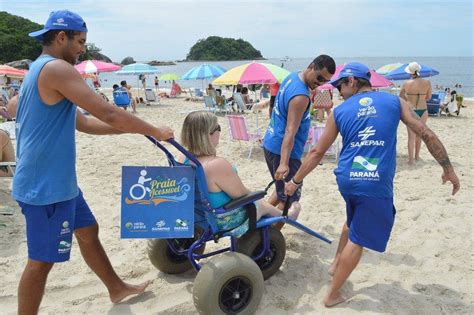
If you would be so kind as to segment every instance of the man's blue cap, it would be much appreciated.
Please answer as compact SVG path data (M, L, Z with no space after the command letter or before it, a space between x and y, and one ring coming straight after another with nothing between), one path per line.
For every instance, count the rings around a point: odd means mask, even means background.
M75 13L67 10L52 11L43 29L35 32L29 33L29 36L34 38L40 41L42 41L45 33L51 30L69 30L83 32L87 32L86 24L82 18L82 17Z
M339 81L344 78L351 77L355 77L363 79L370 81L371 74L370 73L370 69L366 66L363 64L355 62L353 62L345 65L341 71L339 73L338 77L328 83L336 87L339 85Z

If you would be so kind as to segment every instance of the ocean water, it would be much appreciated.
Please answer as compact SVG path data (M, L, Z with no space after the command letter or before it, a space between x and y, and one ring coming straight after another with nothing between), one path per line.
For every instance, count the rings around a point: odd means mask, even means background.
M454 87L455 84L461 84L463 88L456 88L457 92L464 94L465 97L474 97L474 79L473 75L474 67L474 57L341 57L335 59L337 64L345 63L353 61L357 61L365 64L371 68L376 69L386 64L398 62L407 63L414 61L432 67L441 73L436 76L428 78L431 82L434 91L436 91L436 85L440 86L444 89L446 87ZM252 61L246 61L190 62L181 62L171 66L160 66L158 68L161 73L167 73L171 72L182 75L195 66L205 63L211 63L219 65L228 70L239 65ZM113 84L118 84L121 80L125 80L136 88L138 84L138 76L134 75L117 75L113 73L102 73L100 76L103 87L112 87ZM284 62L283 67L290 71L298 71L306 68L313 58L297 58ZM205 87L211 80L205 81L182 80L178 82L183 88L198 87ZM261 61L281 66L282 62L279 57ZM155 75L147 75L147 84L149 88L154 86L153 79ZM170 82L165 83L160 81L160 87L170 87ZM397 85L401 85L403 81L393 81Z

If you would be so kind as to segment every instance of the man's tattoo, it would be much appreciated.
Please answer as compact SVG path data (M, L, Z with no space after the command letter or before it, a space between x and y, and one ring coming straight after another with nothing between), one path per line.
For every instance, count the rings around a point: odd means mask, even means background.
M423 126L420 131L420 135L425 144L432 155L438 162L442 167L443 169L447 169L451 167L451 163L448 156L447 152L443 145L434 132L424 125Z

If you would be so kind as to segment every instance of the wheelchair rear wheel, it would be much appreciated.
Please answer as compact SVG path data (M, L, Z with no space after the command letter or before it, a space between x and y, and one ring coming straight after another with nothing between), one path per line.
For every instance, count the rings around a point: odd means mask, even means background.
M203 266L197 275L194 283L193 294L194 304L200 314L254 314L262 298L264 289L262 273L253 260L246 256L239 253L231 252L217 256Z
M284 237L280 231L272 227L269 227L269 251L261 258L255 261L261 270L264 278L266 280L275 274L279 269L284 260L286 253L286 243ZM236 251L244 254L252 258L258 256L263 249L263 231L259 230L251 231L236 240Z
M186 255L180 255L175 253L170 247L169 242L171 242L177 250L186 250L202 235L202 231L196 227L194 238L178 239L157 239L149 240L147 250L149 259L156 268L165 273L170 274L179 274L185 272L193 267ZM202 247L194 252L201 255L205 249L205 242Z

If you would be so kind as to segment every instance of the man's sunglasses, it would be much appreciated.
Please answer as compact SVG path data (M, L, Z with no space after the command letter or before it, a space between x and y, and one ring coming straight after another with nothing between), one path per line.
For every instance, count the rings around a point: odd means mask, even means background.
M221 126L220 125L216 125L218 126L212 130L210 134L213 134L218 131L221 132Z
M338 83L337 87L336 87L339 92L341 92L341 88L342 84L346 84L350 81L349 80L348 78L344 78L342 79L338 82Z
M323 75L319 74L316 77L316 79L318 82L323 84L329 82L330 80L329 78L329 80L324 77ZM317 72L321 71L321 69L315 68Z

